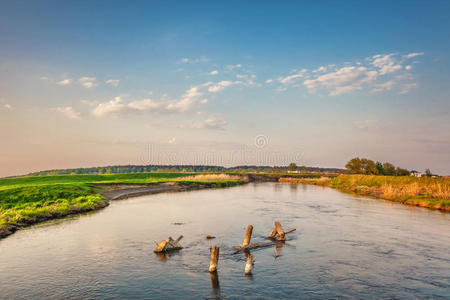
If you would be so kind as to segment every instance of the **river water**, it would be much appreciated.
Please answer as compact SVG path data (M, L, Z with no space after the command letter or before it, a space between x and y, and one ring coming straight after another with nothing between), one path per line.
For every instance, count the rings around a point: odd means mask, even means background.
M450 299L450 214L344 194L332 189L313 186L276 183L256 183L232 188L151 195L113 202L110 206L98 212L61 221L50 222L20 231L0 242L0 299L58 298L103 298L110 299L129 298L172 299L241 298L270 299L293 298L358 298L369 299L392 298L425 299ZM298 230L287 236L286 244L278 246L278 258L274 257L275 246L254 250L255 264L252 276L244 276L245 258L243 254L234 254L233 247L242 243L246 226L251 223L254 227L252 242L268 242L266 236L272 229L274 220L279 220L286 230L294 227ZM152 252L154 245L153 240L160 241L170 235L175 238L182 233L184 249L171 255L159 256ZM211 244L221 247L217 277L208 274ZM205 240L206 233L216 236L215 240Z

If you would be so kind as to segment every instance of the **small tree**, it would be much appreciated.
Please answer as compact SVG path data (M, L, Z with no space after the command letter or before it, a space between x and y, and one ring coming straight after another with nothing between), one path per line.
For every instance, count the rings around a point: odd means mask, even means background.
M364 158L361 160L362 167L364 174L377 174L377 171L375 162L371 160Z
M376 164L377 174L380 175L384 175L384 171L383 166L381 162L377 161Z
M396 169L395 166L390 163L387 162L383 164L384 175L390 176L394 176L395 174Z
M344 166L349 170L350 173L357 174L361 174L362 172L362 163L360 158L357 157L352 159Z
M306 173L307 171L307 167L303 165L301 168L301 172Z
M396 172L396 176L408 176L410 175L410 171L409 170L397 167Z
M429 171L431 170L427 168L425 171L425 173L427 177L431 177L432 175L431 171Z
M294 163L290 163L288 167L288 171L296 171L297 169L297 165Z

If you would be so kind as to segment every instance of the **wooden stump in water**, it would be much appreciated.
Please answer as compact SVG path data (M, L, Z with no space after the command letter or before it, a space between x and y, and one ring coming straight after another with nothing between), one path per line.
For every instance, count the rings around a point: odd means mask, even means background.
M217 246L213 246L211 250L211 260L209 270L209 272L216 272L217 270L218 261L219 257L219 247Z
M282 227L280 222L279 221L275 221L274 225L274 229L269 233L268 237L273 239L277 239L280 241L284 241L286 240L285 235L292 232L296 230L297 229L292 229L285 232Z
M283 229L279 221L275 221L275 228L279 237L278 236L278 240L285 240L285 234Z
M250 275L252 274L252 270L254 266L254 256L248 251L245 252L246 258L246 263L244 273L246 275Z
M242 247L246 248L247 247L249 246L251 238L253 227L252 225L248 225L245 235L244 241Z

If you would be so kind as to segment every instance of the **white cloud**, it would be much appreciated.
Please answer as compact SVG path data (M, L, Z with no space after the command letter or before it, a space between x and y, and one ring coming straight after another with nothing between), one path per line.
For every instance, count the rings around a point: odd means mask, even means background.
M326 72L327 70L327 68L323 66L320 66L320 67L312 71L313 72L315 73L320 72Z
M174 144L176 142L176 138L174 137L172 137L172 138L168 140L169 145L170 144Z
M6 103L5 105L4 103L4 107L9 110L13 108L12 107L10 104Z
M232 70L237 68L241 68L243 66L241 64L238 64L234 65L227 65L227 69Z
M207 57L203 56L199 58L182 58L179 62L179 63L186 64L190 64L201 63L208 62L209 60Z
M56 111L62 114L68 118L72 120L80 120L81 118L81 114L73 109L71 106L68 106L64 107L59 107L55 108Z
M83 77L79 79L80 84L81 84L86 88L91 88L96 86L96 82L95 84L96 78L94 77Z
M234 85L240 84L243 82L239 81L221 81L213 85L208 88L208 91L214 93L224 90L225 88L226 87Z
M110 79L106 81L106 84L110 85L114 87L118 87L118 86L120 82L120 80L112 79Z
M348 85L350 86L341 86L336 88L328 94L331 96L336 96L349 92L357 90L361 90L363 88L360 86L354 86Z
M209 129L224 130L227 123L224 118L221 114L213 114L209 116L208 117L208 118L200 122L197 122L193 124L194 129L195 128L202 129Z
M218 75L219 74L218 70L214 70L209 73L212 75Z
M386 55L377 55L373 56L373 61L370 63L379 69L379 73L382 75L395 72L402 69L402 67L399 63L398 65L394 57L395 54L388 54Z
M97 107L94 108L91 113L95 116L100 117L110 114L118 113L126 109L126 105L124 105L121 101L121 97L116 97L112 100L108 102L98 104Z
M406 58L412 58L418 56L424 55L424 52L413 52L415 53L411 53L407 55L406 54Z
M181 113L189 111L196 103L203 104L207 102L207 99L199 100L204 94L198 90L212 84L212 82L208 82L191 88L186 90L179 100L164 99L159 101L155 101L152 99L145 99L132 101L128 103L124 103L120 97L115 97L114 100L98 104L91 112L95 117L100 117L122 113L150 112L159 113Z
M393 89L397 84L397 82L393 80L389 80L391 81L383 82L385 83L376 84L376 87L371 90L371 93L376 93L380 92L389 91Z
M405 65L405 70L411 70L412 68L412 66L411 65L407 65L406 67Z
M267 78L266 83L272 83L273 81L273 79L268 79Z
M277 79L280 83L287 84L288 84L296 80L297 79L304 77L304 76L307 71L306 69L302 69L302 70L296 73L285 77L281 77Z
M70 85L72 81L71 79L66 79L56 82L56 84L64 86L66 85Z
M309 89L314 89L322 87L325 88L335 88L344 85L348 85L348 83L352 82L359 78L365 74L367 70L365 67L359 67L350 66L346 67L342 67L336 71L325 74L320 76L315 79L307 79L302 83Z

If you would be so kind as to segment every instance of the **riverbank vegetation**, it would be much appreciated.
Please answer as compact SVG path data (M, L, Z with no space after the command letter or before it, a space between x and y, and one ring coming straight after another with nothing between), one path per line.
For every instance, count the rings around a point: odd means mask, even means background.
M399 177L391 176L357 175L341 175L329 181L328 186L344 191L355 193L359 195L366 195L407 204L432 208L450 211L450 178L436 178L424 177L420 178L408 176L403 176Z
M168 182L180 185L184 185L189 188L214 187L223 187L237 185L246 179L240 176L223 174L207 175L197 175L193 173L132 173L130 174L95 175L65 175L43 176L30 176L4 179L0 179L0 238L10 234L19 228L45 220L62 217L71 214L90 211L108 206L108 199L102 196L103 187L114 185L142 186Z
M430 208L446 211L450 211L450 178L441 178L402 176L353 175L344 174L332 177L323 176L311 177L281 177L278 181L292 183L298 183L320 185L335 188L341 191L365 196L369 196L397 202L405 204Z

